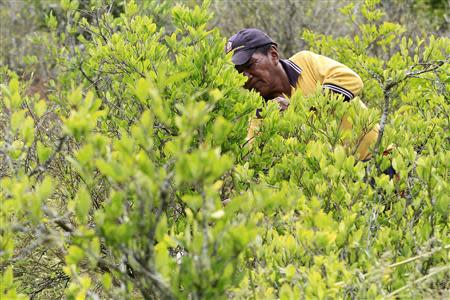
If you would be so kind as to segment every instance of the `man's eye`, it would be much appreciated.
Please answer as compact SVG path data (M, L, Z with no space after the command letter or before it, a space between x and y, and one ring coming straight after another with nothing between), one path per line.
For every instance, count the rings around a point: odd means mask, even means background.
M247 65L236 67L236 70L240 73L241 73L248 70L251 66L252 64L248 65Z

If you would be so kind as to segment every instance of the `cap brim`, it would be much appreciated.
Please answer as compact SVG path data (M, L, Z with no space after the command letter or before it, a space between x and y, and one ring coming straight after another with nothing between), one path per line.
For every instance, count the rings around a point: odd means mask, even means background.
M235 51L232 57L232 62L236 65L242 65L249 61L255 50L256 49L249 49L245 50L241 50Z

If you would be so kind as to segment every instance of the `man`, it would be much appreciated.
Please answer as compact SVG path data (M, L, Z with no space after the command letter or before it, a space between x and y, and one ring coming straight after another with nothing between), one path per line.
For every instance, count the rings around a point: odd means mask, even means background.
M315 93L318 82L326 92L326 90L343 95L345 101L350 101L361 92L363 85L362 81L356 73L344 65L327 57L307 51L302 51L297 53L289 59L281 59L278 52L276 43L265 33L257 29L250 28L241 30L230 38L225 49L227 53L233 51L232 61L238 71L249 78L243 87L247 89L257 91L267 101L271 100L278 102L281 110L285 110L289 104L288 98L297 90L306 96ZM357 150L361 161L370 158L370 147L374 145L378 134L378 125L362 138ZM259 128L260 120L256 118L250 122L247 140L251 140L256 135ZM342 122L342 129L351 129L351 125L345 118ZM361 101L362 108L366 108Z

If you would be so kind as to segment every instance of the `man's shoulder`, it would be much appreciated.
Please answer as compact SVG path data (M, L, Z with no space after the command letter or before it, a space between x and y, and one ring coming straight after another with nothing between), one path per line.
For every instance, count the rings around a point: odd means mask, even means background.
M289 59L290 60L294 62L306 60L312 56L316 54L312 52L307 50L303 50L301 51L300 51L291 56Z

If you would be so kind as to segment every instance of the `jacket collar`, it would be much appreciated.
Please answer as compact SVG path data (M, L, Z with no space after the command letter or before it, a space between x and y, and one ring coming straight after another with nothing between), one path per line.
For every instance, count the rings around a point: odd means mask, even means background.
M302 70L299 66L290 60L288 59L280 59L280 62L288 77L290 84L295 88L297 85L298 79L301 74Z

